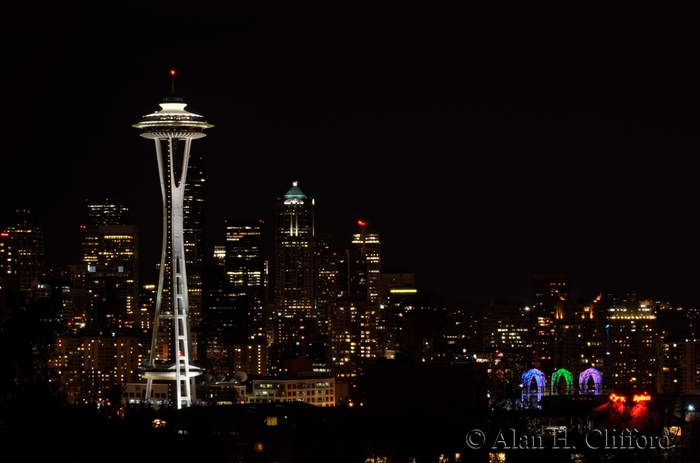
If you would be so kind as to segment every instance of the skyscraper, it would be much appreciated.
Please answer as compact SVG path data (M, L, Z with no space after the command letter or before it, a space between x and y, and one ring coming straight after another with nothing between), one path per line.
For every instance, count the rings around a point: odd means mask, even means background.
M353 235L352 243L359 251L359 255L364 262L365 282L366 287L365 291L367 299L371 302L379 304L380 300L381 274L381 245L379 233L368 231L369 224L361 220L358 220L359 231Z
M265 294L267 280L265 272L266 268L264 254L264 238L263 221L255 222L233 222L226 225L226 243L225 270L230 282L241 291L249 295L252 299L259 300L266 299Z
M202 315L203 284L202 275L204 262L205 222L205 185L204 158L200 156L190 156L187 169L187 182L184 189L183 208L183 225L184 255L187 268L188 290L190 321L192 327L196 328L201 321Z
M8 299L8 277L6 267L6 263L7 256L11 249L9 237L9 233L0 230L0 315L1 319L5 317L8 311L7 301Z
M138 322L140 284L139 286L139 236L138 227L126 223L129 208L125 202L106 199L87 201L88 225L81 227L80 237L81 265L80 275L72 279L78 290L80 285L84 285L85 295L85 307L79 307L87 316L86 325L95 332L113 331L131 327Z
M534 366L546 370L554 367L554 355L553 351L555 331L556 307L557 303L568 298L569 277L567 273L552 272L532 273L531 282L531 305L533 357Z
M267 267L267 262L265 258L265 247L264 220L246 222L232 222L226 226L226 243L225 270L230 283L234 286L235 290L244 297L247 302L248 340L261 343L267 343L265 308L267 301L267 284L268 280Z
M5 275L8 288L18 289L21 295L27 295L31 290L33 281L39 279L43 276L45 262L44 237L43 228L36 218L27 210L17 210L12 218L7 222L2 230L5 244L3 248L2 270Z
M658 365L656 354L656 341L661 338L657 334L657 326L658 322L652 301L646 300L637 300L636 295L628 295L622 299L614 298L607 302L608 308L607 324L605 325L610 363L607 384L614 388L624 388L644 390L649 391L656 387L656 376Z
M347 295L348 287L347 277L348 267L346 254L334 252L331 248L331 234L317 234L315 242L315 260L316 270L315 303L314 314L318 321L319 334L326 337L329 333L330 325L330 308L338 298Z
M315 203L313 199L307 197L299 188L296 181L283 197L278 199L276 209L275 243L275 286L274 291L276 312L283 317L293 317L301 312L306 316L313 316L315 275L314 260L314 209Z
M185 188L192 141L204 137L204 129L213 127L202 116L185 111L186 104L182 98L170 96L165 98L161 104L161 110L145 116L141 121L133 126L142 130L141 137L154 140L160 180L163 205L163 223L162 248L150 358L143 375L147 380L146 400L151 401L152 381L157 380L175 381L177 408L192 405L195 394L193 382L195 377L201 374L201 370L190 363L191 338L189 315L188 281L186 267L184 228L183 220ZM161 330L168 335L167 349L158 350L158 341Z
M103 200L86 200L88 227L94 228L100 225L123 225L129 223L129 206L125 201L117 200L107 198Z
M183 202L183 226L185 253L185 260L188 267L193 266L201 266L204 262L204 247L205 213L204 202L205 204L205 185L204 160L202 156L190 156L187 168L187 183L185 184Z

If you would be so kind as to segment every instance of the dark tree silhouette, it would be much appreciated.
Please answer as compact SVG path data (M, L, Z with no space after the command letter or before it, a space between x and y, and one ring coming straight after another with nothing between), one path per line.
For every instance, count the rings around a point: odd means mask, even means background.
M42 407L62 404L59 377L51 362L55 355L56 338L60 326L57 320L58 306L57 298L49 297L30 301L24 304L19 300L8 300L8 311L0 322L0 350L3 354L0 359L0 411L18 406L26 410L26 407Z

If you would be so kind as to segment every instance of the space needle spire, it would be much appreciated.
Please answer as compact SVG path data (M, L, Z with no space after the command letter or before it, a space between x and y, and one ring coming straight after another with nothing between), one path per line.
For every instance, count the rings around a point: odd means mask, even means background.
M160 103L161 110L144 116L134 127L142 130L141 137L154 140L162 195L162 247L151 344L150 357L143 367L143 376L147 381L145 401L152 402L153 381L170 381L175 383L177 409L190 406L196 401L194 378L202 373L201 369L191 364L190 358L191 344L187 279L183 225L184 190L192 140L205 137L204 130L213 127L202 116L186 111L186 104L182 98L171 95ZM173 94L175 72L171 70ZM165 337L168 343L162 342Z

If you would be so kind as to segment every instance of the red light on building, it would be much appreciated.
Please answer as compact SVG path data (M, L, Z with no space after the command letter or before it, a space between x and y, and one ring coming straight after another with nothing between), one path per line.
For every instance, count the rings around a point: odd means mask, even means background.
M624 396L619 396L613 393L613 394L610 395L610 400L614 403L618 402L623 403L627 402L626 401L626 397Z
M361 220L357 220L359 221L357 222L359 226L364 227L368 225L368 223Z
M637 403L644 402L648 402L652 399L651 395L645 392L646 393L636 394L632 395L631 400L632 402ZM612 403L627 403L627 396L618 395L613 393L609 396Z

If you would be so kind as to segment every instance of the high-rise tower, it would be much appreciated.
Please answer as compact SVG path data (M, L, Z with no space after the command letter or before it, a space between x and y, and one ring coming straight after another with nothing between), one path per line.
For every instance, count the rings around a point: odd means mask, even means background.
M139 235L138 226L126 224L129 210L127 202L106 199L87 201L87 213L88 223L80 228L80 242L81 270L74 278L72 287L85 293L85 305L76 307L86 316L84 320L89 331L107 333L133 327L137 322L139 310Z
M283 197L277 201L275 235L275 287L274 291L276 312L283 317L294 317L301 312L306 316L311 316L314 304L314 282L315 278L314 261L314 200L305 195L294 182L292 186Z
M267 279L264 255L264 221L254 222L235 222L226 225L226 246L225 269L229 281L236 286L240 292L246 293L252 300L261 301L266 299L266 289Z
M43 227L33 215L27 210L17 210L13 218L9 220L1 231L6 238L7 245L4 249L2 267L7 279L8 286L19 291L24 298L32 288L32 282L42 277L45 264Z
M154 140L160 179L163 207L163 220L162 249L150 357L144 369L143 377L147 379L146 400L151 401L152 381L157 380L175 381L177 408L192 405L195 396L193 378L201 374L201 370L190 363L190 333L188 295L183 218L185 188L191 144L193 140L205 137L204 129L213 127L202 116L185 111L186 104L181 97L165 97L160 105L162 109L146 116L138 123L132 126L142 130L141 136ZM169 340L162 349L158 349L161 330Z
M205 194L204 158L200 156L190 156L187 171L187 181L184 192L183 209L183 239L185 251L185 260L188 271L188 290L190 321L192 328L196 330L202 318L202 275L204 262Z
M569 275L563 272L533 273L531 280L531 309L532 327L533 365L540 369L551 369L555 367L553 350L555 335L556 305L560 301L568 299Z
M363 272L365 278L361 279L364 287L363 292L369 301L375 303L379 303L380 299L381 273L381 244L379 234L375 232L368 232L368 223L358 219L358 225L359 229L358 233L353 234L352 243L359 252L359 258L363 263Z

